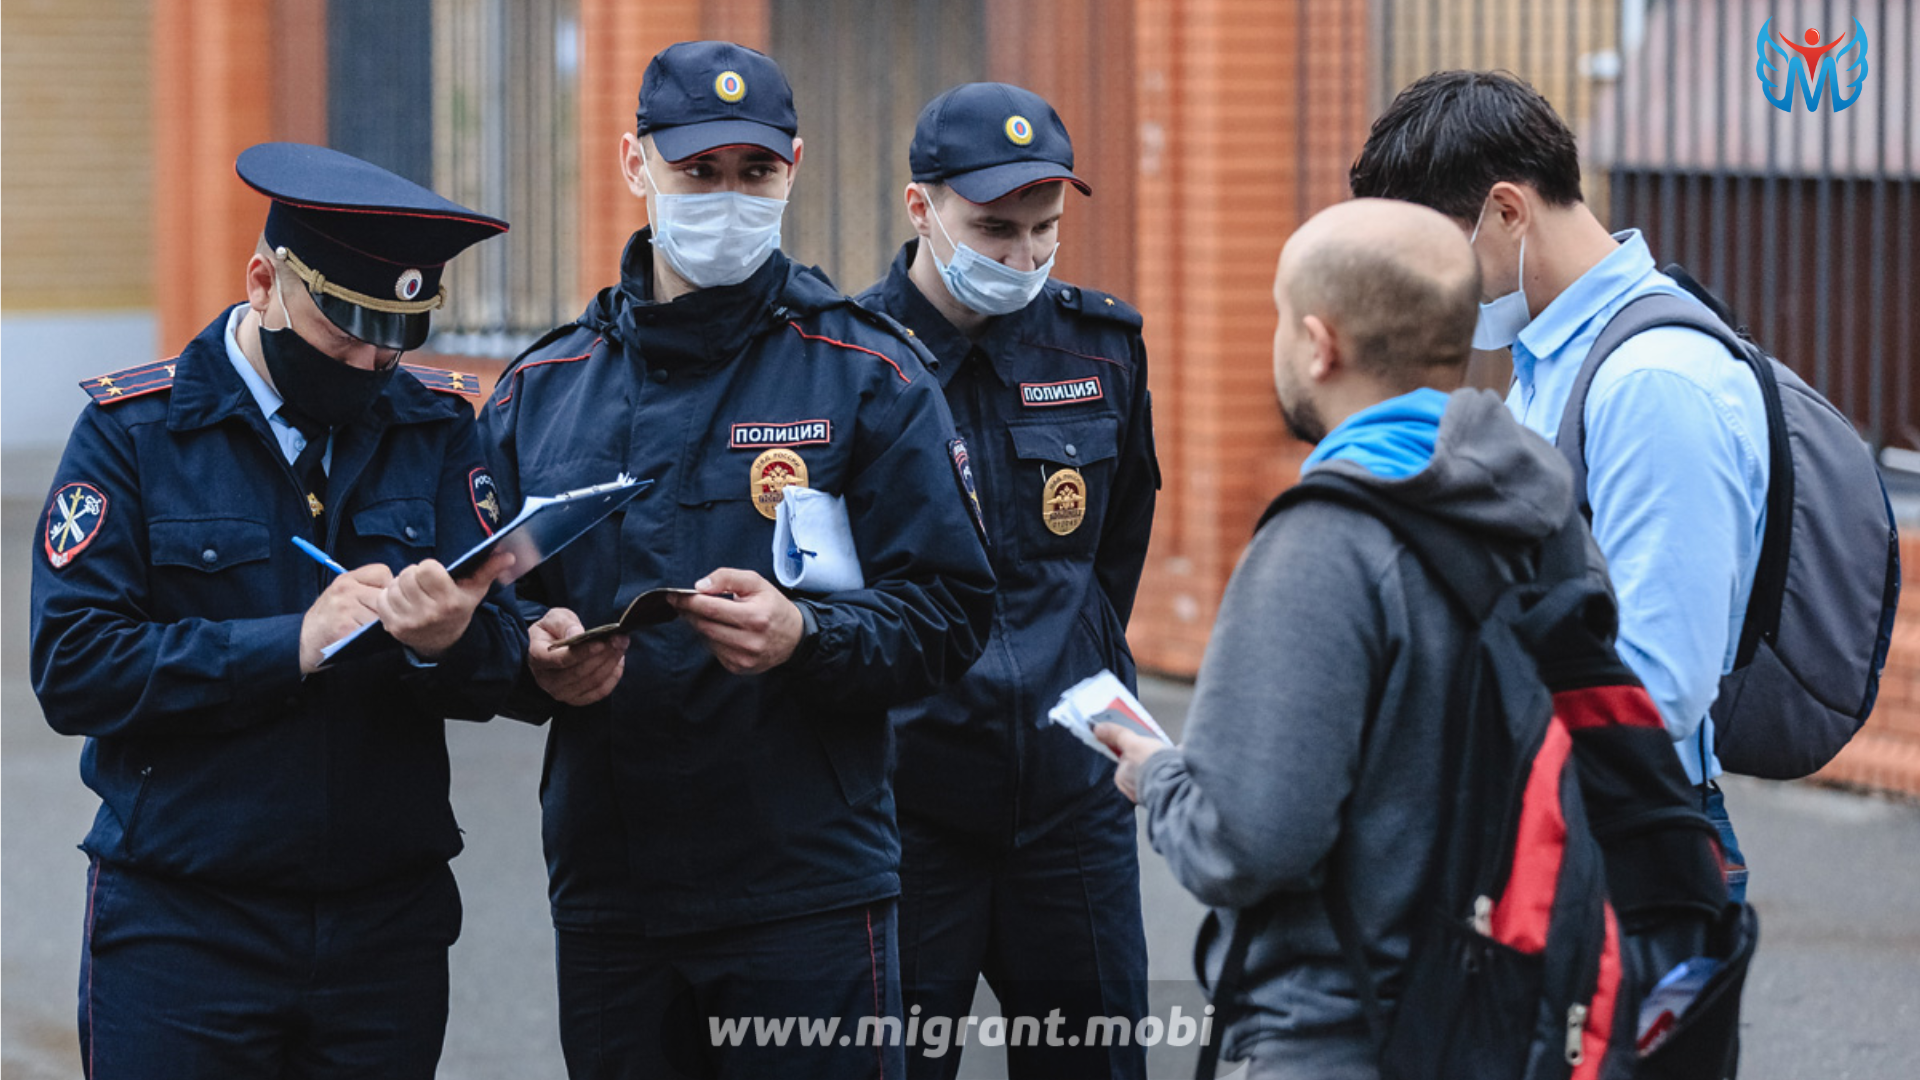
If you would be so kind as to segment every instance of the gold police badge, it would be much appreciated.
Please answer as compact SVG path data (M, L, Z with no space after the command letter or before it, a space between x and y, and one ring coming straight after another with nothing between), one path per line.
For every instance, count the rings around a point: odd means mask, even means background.
M1084 520L1087 504L1086 484L1083 475L1075 469L1067 468L1056 472L1047 479L1044 486L1042 512L1043 520L1049 530L1057 535L1065 536L1077 530Z
M789 449L775 448L767 450L754 459L750 469L750 490L753 503L758 512L771 521L775 517L786 487L792 485L808 487L808 474L807 467L800 455Z

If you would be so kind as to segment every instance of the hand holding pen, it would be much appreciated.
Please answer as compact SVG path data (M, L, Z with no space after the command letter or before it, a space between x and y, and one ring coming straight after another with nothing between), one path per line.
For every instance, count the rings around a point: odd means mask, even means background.
M349 571L319 548L299 537L293 537L293 542L301 551L338 575L303 616L299 641L299 662L302 675L312 674L322 665L324 647L378 617L381 599L394 574L385 564L373 563Z

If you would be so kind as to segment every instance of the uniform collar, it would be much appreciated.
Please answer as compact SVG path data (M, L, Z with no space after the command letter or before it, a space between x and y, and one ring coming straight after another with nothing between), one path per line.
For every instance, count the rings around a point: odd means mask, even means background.
M923 293L910 276L910 268L920 242L916 239L907 242L893 260L883 286L881 298L885 310L911 331L939 364L934 374L943 387L949 384L974 349L974 342L948 320Z
M229 351L229 323L238 316L231 307L206 326L179 355L169 396L168 429L186 431L211 426L234 416L246 414L249 405L258 410L263 421L270 415L262 398L249 385ZM464 403L426 389L411 377L394 377L374 403L369 424L350 425L380 427L437 420L453 414L453 406L465 407Z
M777 250L750 277L736 285L698 289L664 303L653 300L654 278L650 227L633 234L622 256L622 282L611 296L611 320L623 344L636 350L637 358L647 367L696 369L718 367L738 356L752 339L780 322L786 309L779 301L788 292L794 264Z
M1570 285L1521 330L1514 353L1517 377L1530 384L1533 364L1557 354L1593 319L1640 283L1655 267L1649 248L1639 230L1627 230L1613 235L1619 246Z
M949 383L968 358L976 353L985 357L989 366L1003 383L1011 385L1014 380L1013 357L1025 336L1031 313L1047 302L1047 298L1059 286L1050 279L1040 295L1023 309L989 319L979 339L970 339L930 302L910 276L909 270L920 240L907 241L892 263L881 294L887 310L916 335L940 363L936 376L943 386Z
M283 397L254 367L238 344L237 331L247 309L245 305L237 305L228 312L224 341L227 358L237 372L264 416L271 420L284 403Z

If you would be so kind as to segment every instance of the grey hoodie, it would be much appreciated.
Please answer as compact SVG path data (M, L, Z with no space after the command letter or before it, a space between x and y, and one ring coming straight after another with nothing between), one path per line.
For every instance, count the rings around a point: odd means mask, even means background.
M1331 853L1339 848L1356 917L1378 986L1403 968L1418 907L1416 896L1436 849L1441 715L1468 630L1423 568L1372 516L1317 501L1288 510L1259 530L1232 576L1203 663L1181 746L1153 756L1140 783L1151 840L1183 885L1212 909L1195 948L1200 980L1212 993L1239 910L1278 894L1278 914L1252 940L1245 967L1252 1008L1227 1029L1223 1057L1258 1060L1262 1076L1369 1077L1378 1072L1355 989L1320 894ZM1518 540L1541 540L1567 521L1573 509L1570 472L1555 448L1514 421L1497 395L1465 389L1449 396L1433 457L1423 470L1400 480L1382 480L1350 461L1321 466L1364 481L1394 499L1483 534Z

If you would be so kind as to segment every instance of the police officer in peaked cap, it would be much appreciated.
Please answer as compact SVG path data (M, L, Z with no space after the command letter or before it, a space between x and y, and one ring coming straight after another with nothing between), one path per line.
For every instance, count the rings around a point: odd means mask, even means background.
M82 845L89 857L78 1020L84 1070L98 1077L432 1077L448 1015L448 948L459 932L461 907L448 862L462 847L449 804L445 718L484 720L496 714L524 661L526 634L497 579L512 572L509 555L458 581L443 565L484 539L500 520L498 500L473 423L471 376L399 362L426 339L448 260L507 227L366 162L321 147L266 143L239 156L239 178L271 200L262 237L244 272L246 299L222 312L175 357L84 380L89 397L59 465L33 559L32 681L50 725L86 739L81 774L103 803ZM356 656L326 664L323 647L375 618L385 629ZM337 574L294 548L298 537L347 569Z
M1111 783L1112 765L1042 717L1063 691L1105 667L1133 686L1135 669L1124 634L1145 558L1159 478L1153 444L1140 314L1117 298L1052 278L1067 201L1092 191L1073 171L1073 144L1053 107L1031 91L1003 83L972 83L945 91L923 108L910 147L905 209L916 234L860 302L901 322L925 347L967 447L999 585L987 651L962 680L936 695L894 709L900 760L895 782L903 844L901 950L906 1004L932 1016L964 1014L983 973L1007 1016L1064 1016L1063 1032L1084 1032L1090 1016L1141 1018L1146 1007L1146 969L1134 813ZM1140 1077L1146 1064L1140 1046L1051 1045L1007 1049L1014 1077ZM952 1077L961 1054L910 1053L909 1076Z
M925 695L958 676L980 654L993 579L962 484L966 455L923 354L894 322L865 310L780 250L780 223L803 154L788 82L772 59L736 44L679 43L654 56L641 83L636 129L623 139L619 167L653 223L628 241L617 282L511 366L481 414L507 503L620 469L657 481L624 509L519 583L532 625L528 689L512 715L551 723L543 801L557 955L562 1045L572 1077L899 1077L904 1062L895 929L899 847L890 782L887 706ZM842 498L861 581L778 589L774 529L783 504L802 488ZM612 623L636 594L659 586L697 589L676 601L678 620L582 648L557 645L582 627ZM753 1020L839 1025L825 1042L721 1037L724 1025ZM810 545L794 543L777 558L805 563Z

